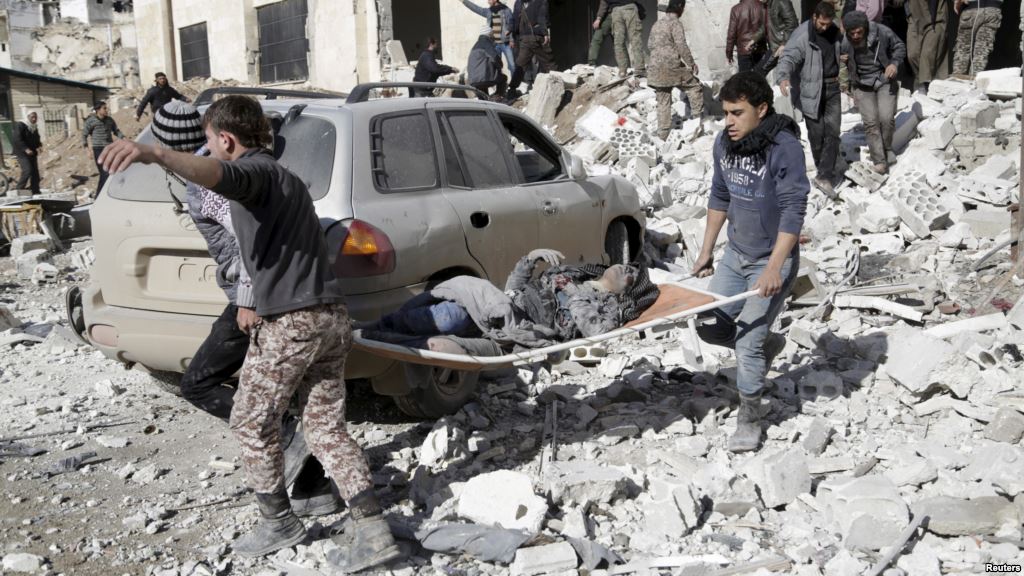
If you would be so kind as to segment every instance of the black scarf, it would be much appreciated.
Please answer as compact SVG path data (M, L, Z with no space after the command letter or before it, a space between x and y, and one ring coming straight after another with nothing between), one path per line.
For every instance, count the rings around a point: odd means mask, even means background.
M504 10L508 9L507 6L500 2L499 2L494 5L489 7L491 8L492 13L498 13Z
M765 158L768 150L777 135L784 130L789 130L795 137L800 138L800 129L796 122L789 116L776 113L770 108L768 114L752 132L739 141L733 141L724 133L727 158L758 156L756 157Z

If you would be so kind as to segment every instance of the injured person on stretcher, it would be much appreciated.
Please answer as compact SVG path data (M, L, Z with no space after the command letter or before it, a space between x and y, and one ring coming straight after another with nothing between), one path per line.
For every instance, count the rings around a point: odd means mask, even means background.
M499 356L510 350L539 348L616 329L637 318L658 299L658 287L650 282L646 268L623 265L561 265L564 256L555 250L539 249L531 252L517 263L502 291L486 280L470 276L459 276L445 281L410 300L397 311L371 323L360 325L363 338L441 352L479 356ZM540 261L550 266L539 274L535 274Z

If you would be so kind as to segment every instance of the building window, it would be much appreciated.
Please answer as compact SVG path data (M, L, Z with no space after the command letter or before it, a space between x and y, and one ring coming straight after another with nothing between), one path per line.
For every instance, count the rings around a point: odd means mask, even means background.
M181 50L182 74L184 80L197 77L210 77L210 67L209 48L207 32L207 23L201 23L179 29Z
M306 23L308 12L307 0L286 0L257 8L259 30L260 70L260 83L276 83L308 80L308 41L306 35Z

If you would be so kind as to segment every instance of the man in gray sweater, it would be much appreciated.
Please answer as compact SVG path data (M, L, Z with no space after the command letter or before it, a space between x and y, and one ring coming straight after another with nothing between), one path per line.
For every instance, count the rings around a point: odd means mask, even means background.
M96 190L93 195L94 199L100 193L108 177L108 173L99 161L100 154L107 145L113 143L115 134L118 138L124 138L115 121L109 114L109 110L105 102L101 101L94 105L94 113L86 119L82 136L82 143L87 149L90 145L89 140L91 136L91 145L99 173L99 180Z
M209 106L203 121L212 157L202 157L122 140L108 147L99 158L106 168L115 174L135 163L155 163L230 200L232 221L240 249L241 259L251 278L255 309L238 308L238 325L251 339L229 423L240 445L247 482L254 491L262 519L254 531L238 539L232 547L242 556L263 556L300 543L306 539L305 526L290 507L285 485L280 423L292 397L297 396L306 438L312 451L336 483L351 512L345 532L334 537L340 548L328 553L328 562L343 572L356 572L397 558L400 554L376 497L365 455L346 429L344 363L352 344L352 331L340 284L331 271L326 244L307 188L301 178L280 165L265 147L272 138L269 123L257 101L243 96L228 96Z

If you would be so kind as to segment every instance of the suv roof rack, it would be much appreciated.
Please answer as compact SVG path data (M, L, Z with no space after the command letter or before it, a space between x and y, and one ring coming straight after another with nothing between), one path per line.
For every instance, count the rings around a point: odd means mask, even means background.
M332 92L320 92L254 87L226 87L206 88L196 99L194 105L199 106L211 104L215 95L238 95L263 96L270 101L279 97L320 99L333 98L345 98L347 94Z
M490 96L482 90L466 85L419 82L377 82L373 83L365 83L355 86L349 94L346 101L347 105L362 102L369 100L369 95L372 90L382 88L412 88L461 90L475 93L477 97L483 100L489 100Z

